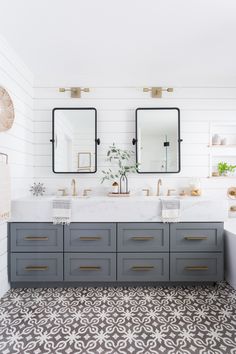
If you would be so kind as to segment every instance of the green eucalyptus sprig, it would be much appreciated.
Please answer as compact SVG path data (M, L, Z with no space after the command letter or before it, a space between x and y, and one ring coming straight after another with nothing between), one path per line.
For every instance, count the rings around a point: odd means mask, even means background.
M109 150L107 152L107 158L106 160L110 162L112 165L113 163L116 165L114 170L113 171L110 167L106 170L102 170L103 176L101 182L102 183L106 180L115 180L116 178L120 178L120 176L125 175L129 173L136 173L138 168L138 164L136 163L131 164L131 160L132 160L134 156L134 152L130 150L125 150L118 148L113 142L112 146L109 146Z

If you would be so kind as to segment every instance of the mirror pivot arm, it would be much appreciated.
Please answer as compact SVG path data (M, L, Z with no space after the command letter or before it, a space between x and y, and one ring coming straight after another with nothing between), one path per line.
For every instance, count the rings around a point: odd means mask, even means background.
M100 139L98 138L96 140L95 138L95 142L98 144L96 145L100 145Z
M132 144L135 145L136 145L137 141L137 139L133 138L132 140Z

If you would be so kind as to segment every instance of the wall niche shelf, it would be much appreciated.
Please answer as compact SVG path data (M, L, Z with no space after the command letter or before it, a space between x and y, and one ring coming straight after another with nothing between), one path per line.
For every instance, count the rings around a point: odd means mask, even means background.
M209 128L209 142L208 146L209 150L209 178L218 179L236 179L236 175L230 176L212 176L212 173L217 171L217 164L222 161L232 165L236 165L236 123L228 122L221 123L216 121L211 121ZM218 134L222 139L226 138L229 144L215 144L217 145L212 144L212 138L214 134Z

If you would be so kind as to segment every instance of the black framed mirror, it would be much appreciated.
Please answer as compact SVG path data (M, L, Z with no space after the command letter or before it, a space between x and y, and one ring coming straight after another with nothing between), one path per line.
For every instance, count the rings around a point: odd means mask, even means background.
M181 162L180 145L182 140L180 137L180 112L179 108L174 107L172 108L140 108L136 109L136 138L132 140L136 147L136 161L139 165L138 169L138 173L179 173L181 169Z
M88 108L54 108L52 112L52 169L54 173L68 174L69 173L73 174L78 173L96 173L97 169L97 145L101 142L97 137L97 111L94 107Z

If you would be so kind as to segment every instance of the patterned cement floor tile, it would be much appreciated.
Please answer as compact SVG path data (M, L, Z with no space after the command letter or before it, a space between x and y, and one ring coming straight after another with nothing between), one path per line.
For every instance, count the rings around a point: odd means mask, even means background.
M12 289L0 300L0 354L168 354L236 354L236 291L225 283L220 283L215 287L211 286L181 287L102 287L42 289Z

